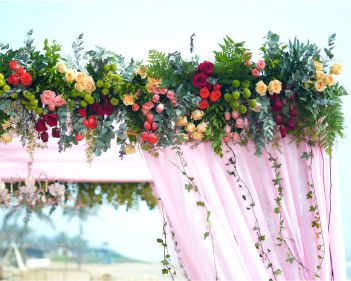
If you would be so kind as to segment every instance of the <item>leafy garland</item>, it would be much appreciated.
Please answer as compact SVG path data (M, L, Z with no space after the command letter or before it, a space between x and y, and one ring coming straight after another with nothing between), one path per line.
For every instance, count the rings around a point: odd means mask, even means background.
M73 43L73 58L64 58L60 55L61 47L57 42L44 41L43 51L37 51L33 45L32 31L28 31L24 46L18 49L11 49L8 44L0 44L0 140L7 144L15 136L19 136L24 144L31 141L38 145L47 142L50 137L58 138L59 150L62 151L86 139L88 161L108 150L113 139L120 147L120 157L135 152L135 144L149 151L188 142L210 141L216 153L222 156L222 141L231 141L246 146L250 140L256 144L256 154L261 155L266 144L271 142L279 134L284 138L288 133L298 141L319 138L321 144L330 154L337 137L343 137L344 120L341 97L347 94L345 89L335 81L335 75L342 73L342 66L337 63L332 63L335 35L330 36L327 47L322 51L314 44L301 42L296 38L286 44L280 43L278 35L269 31L261 50L263 58L253 63L251 51L246 48L244 42L236 42L227 36L214 55L214 63L206 61L199 63L199 58L194 54L190 60L185 60L178 51L168 54L154 50L150 50L148 63L132 60L128 62L121 56L98 46L95 50L84 51L83 33L79 35ZM194 47L192 36L191 49Z

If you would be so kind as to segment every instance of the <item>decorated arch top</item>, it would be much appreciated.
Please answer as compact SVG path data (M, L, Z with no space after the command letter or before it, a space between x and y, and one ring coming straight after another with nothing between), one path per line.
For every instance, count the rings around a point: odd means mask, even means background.
M32 149L51 138L57 138L60 151L85 139L88 145L87 153L90 158L107 150L112 140L121 146L120 156L135 152L135 145L140 144L143 149L154 150L187 142L196 143L207 141L211 142L216 153L221 154L222 141L245 145L254 141L257 155L261 153L265 145L290 135L297 141L306 141L323 146L330 153L337 137L343 135L344 122L341 97L347 94L344 88L335 81L342 70L342 65L332 60L335 34L330 37L323 51L314 44L301 42L296 38L286 44L280 42L278 35L269 32L261 48L261 59L253 62L251 53L242 42L237 43L227 36L214 55L214 61L200 61L195 55L189 60L184 60L179 52L167 54L153 50L149 52L149 60L145 63L133 60L127 63L122 56L98 47L94 50L84 51L82 34L73 43L73 57L63 58L60 54L60 46L54 41L51 45L46 39L42 52L33 47L32 31L29 31L24 47L15 50L4 44L0 44L0 129L1 141L7 143L16 135Z

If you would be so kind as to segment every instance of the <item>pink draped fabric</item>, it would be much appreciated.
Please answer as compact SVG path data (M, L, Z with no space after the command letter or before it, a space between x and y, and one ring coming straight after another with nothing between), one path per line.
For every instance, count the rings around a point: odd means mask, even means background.
M145 157L155 184L155 192L160 198L174 232L183 265L190 280L215 280L215 267L219 280L274 280L271 270L267 269L268 261L262 262L255 245L257 236L254 230L255 222L252 210L247 210L249 199L243 200L245 194L234 177L227 172L232 167L225 164L232 155L223 145L224 157L220 158L213 153L210 144L204 143L193 149L188 146L180 146L187 164L186 169L188 175L193 176L200 193L188 192L184 187L187 181L179 168L181 164L175 150L166 149L156 158L145 152ZM314 218L309 210L311 204L306 195L310 189L307 183L312 176L319 207L324 241L324 255L320 274L322 280L346 280L343 239L337 185L334 180L333 173L334 168L325 152L317 147L313 148L312 175L307 168L308 161L301 158L302 153L310 151L308 144L289 144L289 139L283 139L280 150L268 146L262 157L255 156L253 146L249 149L237 146L231 146L236 154L238 172L250 191L255 203L254 208L261 232L265 237L262 243L265 250L270 249L269 257L275 269L281 269L281 274L276 276L276 280L312 280L318 264L316 229L311 226ZM287 262L287 247L278 246L276 238L279 231L279 217L274 212L277 190L272 181L275 175L268 157L267 151L277 158L281 165L281 173L283 188L282 214L285 224L283 236L295 257L302 263L305 269L301 268L296 261L291 264ZM210 223L212 231L213 243L211 243L211 236L204 240L203 235L207 229L205 208L196 206L197 200L203 200L211 212Z

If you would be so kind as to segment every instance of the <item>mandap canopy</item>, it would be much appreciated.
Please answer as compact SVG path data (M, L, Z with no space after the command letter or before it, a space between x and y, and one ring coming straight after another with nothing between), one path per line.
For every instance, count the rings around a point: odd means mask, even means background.
M59 44L45 40L43 50L39 51L34 48L31 30L23 47L16 50L0 43L0 139L7 146L1 146L1 175L10 185L0 185L0 204L9 208L14 197L31 209L43 204L45 195L47 204L56 205L64 194L64 188L58 182L36 186L35 181L27 179L24 185L14 185L11 175L21 169L18 163L24 160L17 143L10 143L14 137L19 138L31 158L35 151L38 170L44 169L51 179L79 181L88 177L91 181L148 181L152 179L156 196L164 215L164 237L157 240L165 249L163 273L175 278L173 261L168 253L167 230L171 235L186 276L192 280L345 280L345 268L337 190L333 177L332 151L336 138L343 135L342 96L348 94L336 80L343 66L333 60L335 34L330 37L323 50L311 43L303 43L296 39L287 43L280 42L279 35L269 32L260 50L260 59L254 61L252 53L242 42L235 42L227 36L214 53L214 62L200 60L194 53L193 37L190 44L191 59L184 59L179 52L167 54L152 50L147 63L133 60L128 62L121 56L99 47L85 52L82 33L73 43L73 57L61 58ZM123 162L113 162L111 156L101 155L112 147L118 147L120 158L140 150L150 170L145 169L144 160L136 156L129 157ZM88 175L81 171L78 159L84 149L87 161L92 163ZM59 156L52 153L55 137L58 141L57 150L64 153ZM39 150L48 143L49 150ZM74 146L85 141L85 146Z

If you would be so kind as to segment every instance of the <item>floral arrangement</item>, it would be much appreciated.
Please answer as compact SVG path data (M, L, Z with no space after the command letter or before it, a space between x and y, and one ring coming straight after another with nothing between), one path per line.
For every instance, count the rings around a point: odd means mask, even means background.
M342 65L333 61L334 35L330 36L327 47L323 51L314 44L301 42L296 39L285 44L281 43L278 35L269 32L261 49L261 59L253 62L251 51L246 48L243 42L237 43L227 36L218 51L214 51L214 61L200 61L195 55L190 60L184 60L179 52L167 54L152 50L147 63L135 61L126 62L122 56L99 47L94 50L84 51L82 33L73 43L73 57L65 58L60 55L60 47L55 41L51 44L45 39L43 51L36 50L33 46L32 31L29 31L24 47L15 50L4 44L0 44L0 140L7 144L15 135L32 147L47 142L49 138L58 138L60 152L86 139L88 157L98 156L109 148L113 139L121 146L120 156L135 152L135 145L150 151L183 143L211 142L216 153L221 156L222 142L233 142L243 146L252 141L256 147L256 154L260 155L265 145L272 142L278 145L279 139L289 135L297 141L305 141L321 144L330 154L337 137L343 135L344 122L341 97L347 94L345 89L336 82L336 76L342 73Z

